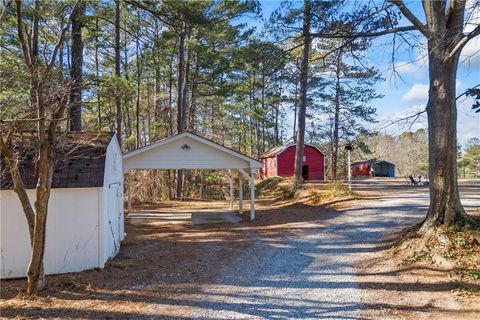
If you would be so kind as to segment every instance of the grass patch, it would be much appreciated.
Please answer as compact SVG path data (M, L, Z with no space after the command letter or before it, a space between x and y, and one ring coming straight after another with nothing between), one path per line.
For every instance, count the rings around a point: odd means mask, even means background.
M431 254L426 250L422 250L418 252L415 252L411 255L405 259L404 258L403 265L407 265L422 261L424 261L431 257Z
M480 296L480 290L475 288L467 287L461 286L463 287L459 287L453 290L452 291L458 295L464 297L469 297Z
M326 183L322 189L312 189L308 190L308 195L312 203L317 205L319 204L323 204L334 201L339 200L353 198L357 198L357 195L353 191L349 190L348 186L341 181L335 181Z
M298 190L297 192L292 191L292 189L294 178L270 177L259 182L256 186L256 188L259 192L261 197L271 197L283 200L286 200L296 198L298 194Z

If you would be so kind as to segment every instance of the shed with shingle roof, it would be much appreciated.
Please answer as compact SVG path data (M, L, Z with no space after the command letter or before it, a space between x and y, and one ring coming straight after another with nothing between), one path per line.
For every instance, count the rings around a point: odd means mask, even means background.
M124 236L123 215L123 175L122 156L119 144L113 134L80 132L63 134L55 141L54 156L54 169L48 215L45 258L45 274L55 274L80 271L104 266L105 262L117 254ZM26 220L18 197L12 189L13 185L8 166L0 159L1 240L1 279L25 277L31 252ZM20 174L32 204L35 200L35 188L38 177L36 146L34 136L29 140L24 137L13 141L14 151L18 154Z

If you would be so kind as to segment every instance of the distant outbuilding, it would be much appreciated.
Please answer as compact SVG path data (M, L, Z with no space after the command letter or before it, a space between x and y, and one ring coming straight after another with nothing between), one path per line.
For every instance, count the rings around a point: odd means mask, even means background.
M59 138L55 146L55 162L47 223L46 245L44 261L46 274L56 274L80 271L104 266L107 260L115 256L120 248L120 243L124 237L123 196L123 171L121 150L116 138L110 134L104 134L79 132L67 134ZM0 174L0 213L1 279L25 277L31 253L27 222L17 195L12 189L12 180L4 161L1 161ZM21 176L32 204L35 200L35 188L38 175L33 150L28 144L27 138L17 142L24 155L20 165Z
M371 160L367 161L359 161L351 163L352 176L355 177L395 177L395 164L384 160Z
M263 165L261 172L263 178L275 176L286 177L294 176L296 144L292 144L288 145L276 147L264 153L260 158ZM305 144L304 149L303 156L302 175L305 180L325 180L325 154L313 145Z

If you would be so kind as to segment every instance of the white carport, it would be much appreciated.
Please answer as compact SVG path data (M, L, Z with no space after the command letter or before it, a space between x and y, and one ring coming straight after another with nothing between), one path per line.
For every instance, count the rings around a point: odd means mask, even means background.
M254 181L256 171L262 167L262 163L257 160L225 147L205 138L188 132L184 132L164 139L152 144L125 154L123 156L123 164L124 172L128 174L131 169L207 169L211 170L220 169L226 169L230 170L230 207L233 208L233 181L232 170L238 170L240 176L239 183L239 208L240 214L243 214L243 205L242 182L241 175L245 176L250 182L250 199L251 203L250 214L251 221L255 218L255 188ZM128 175L128 209L131 213L131 190L130 175Z

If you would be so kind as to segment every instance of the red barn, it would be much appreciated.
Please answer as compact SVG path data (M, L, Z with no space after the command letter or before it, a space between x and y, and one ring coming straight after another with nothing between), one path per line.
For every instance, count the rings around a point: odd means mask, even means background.
M262 178L274 176L289 177L294 176L295 157L296 147L295 143L290 145L276 147L268 151L261 156L260 159L263 164L261 171ZM316 147L305 143L303 154L303 162L302 175L305 180L325 180L325 155Z
M355 177L370 177L372 172L371 167L371 162L369 161L356 161L358 162L354 162L351 164L351 168L352 176Z

